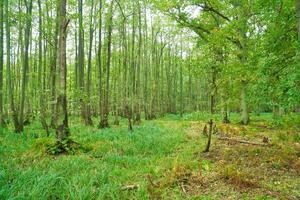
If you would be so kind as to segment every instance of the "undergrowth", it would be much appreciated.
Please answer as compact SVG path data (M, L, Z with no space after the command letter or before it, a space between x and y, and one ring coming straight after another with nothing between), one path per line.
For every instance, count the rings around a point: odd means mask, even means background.
M299 178L295 178L295 174L300 168L295 144L299 139L298 132L291 128L287 130L283 128L273 129L273 122L270 115L254 117L249 127L242 128L238 123L238 117L231 116L233 120L232 129L245 138L254 138L263 134L273 139L274 146L261 148L235 144L221 143L214 138L212 143L211 152L205 155L201 153L206 143L206 138L201 135L200 128L196 128L192 136L188 134L191 126L197 126L197 121L207 122L208 116L197 113L182 116L172 115L153 121L145 121L139 126L134 126L134 132L128 132L126 119L121 119L121 125L101 130L95 127L88 127L81 125L79 118L71 117L70 131L72 141L76 141L73 147L62 154L57 146L53 132L50 137L45 137L45 133L38 122L34 122L26 128L23 134L14 134L10 127L0 129L0 199L163 199L279 199L288 195L295 199L300 196L297 186ZM123 186L136 185L135 189L129 190L122 190Z

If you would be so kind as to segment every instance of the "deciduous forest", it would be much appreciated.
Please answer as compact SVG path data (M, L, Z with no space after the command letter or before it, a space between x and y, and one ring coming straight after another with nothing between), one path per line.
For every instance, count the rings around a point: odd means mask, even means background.
M300 199L300 0L0 0L0 199L183 199Z

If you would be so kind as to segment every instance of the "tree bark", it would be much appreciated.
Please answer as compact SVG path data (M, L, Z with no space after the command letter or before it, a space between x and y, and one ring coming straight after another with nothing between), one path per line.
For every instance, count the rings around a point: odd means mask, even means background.
M21 96L20 115L20 119L19 117L20 122L19 123L19 127L17 127L16 132L21 133L19 132L23 132L24 124L24 111L26 94L27 78L27 73L29 66L29 49L30 39L31 29L31 25L32 19L31 21L32 5L32 0L28 1L30 2L25 1L26 11L27 20L26 21L25 36L24 40L25 40L24 59L23 65L22 76L22 81Z
M104 105L100 123L100 127L102 128L106 128L109 127L108 119L109 113L109 100L110 78L110 74L111 56L111 51L112 33L112 27L113 9L113 5L114 1L111 1L111 5L110 6L108 23L107 38L108 42L107 43L107 55L106 74L106 83L105 94Z
M213 114L215 113L215 105L216 99L215 101L216 96L216 92L217 88L216 83L216 78L217 74L215 73L217 73L216 68L214 65L211 70L212 70L211 73L212 78L211 83L211 88L210 103L210 113Z
M4 4L3 6L4 2L2 0L0 3L0 126L4 125L4 121L3 104L3 61L4 63L3 54L3 38L4 30L3 32L4 16Z
M138 62L136 68L137 68L136 73L137 73L136 86L136 105L135 114L135 118L134 120L135 124L139 124L141 121L141 111L140 104L141 100L140 93L140 85L141 79L140 81L141 75L141 67L142 63L141 61L142 43L142 14L140 2L138 2L138 15L139 33L138 50Z
M100 0L99 7L99 28L98 33L99 31L98 38L99 36L98 47L98 53L97 57L98 71L99 75L98 73L99 83L98 87L99 101L99 114L100 118L102 118L103 112L103 101L102 84L102 61L101 57L102 53L102 5L102 0ZM101 127L101 121L100 119L99 127Z
M247 82L243 81L241 83L241 107L242 117L242 121L241 121L243 125L245 125L249 124L250 118L249 120L249 115L248 111L246 95L246 83Z
M295 4L296 10L297 23L298 37L298 42L300 42L300 0L295 0L296 6Z
M40 92L39 106L40 108L40 120L43 128L45 129L47 136L49 136L49 128L46 121L45 108L45 103L44 101L45 97L44 93L45 93L44 87L42 83L42 68L43 62L42 57L43 53L42 44L43 25L42 20L42 13L41 2L42 1L38 0L39 16L39 34L38 43L39 47L38 58L38 89ZM44 75L45 77L45 74Z
M86 123L87 119L86 121L86 98L84 86L85 86L84 79L85 73L84 69L85 65L84 48L84 37L83 22L83 18L82 14L83 10L83 0L78 0L78 4L79 20L79 28L78 32L79 36L78 57L79 77L79 82L80 100L79 98L81 109L81 117L84 123Z
M52 51L50 72L51 76L51 98L52 102L51 109L51 127L55 129L57 125L58 114L57 101L56 103L57 96L56 92L57 86L56 81L57 83L57 63L58 45L59 25L59 14L58 11L56 14L55 27L55 32L53 38L54 43ZM57 4L57 11L61 8L58 7L60 6L58 1Z
M184 116L183 115L183 61L182 63L183 59L183 45L181 40L181 55L180 70L180 117Z
M7 0L5 1L6 13L6 48L7 52L6 57L7 78L8 89L10 104L10 108L12 113L12 117L15 129L16 131L19 126L19 122L18 115L15 109L14 92L14 88L12 83L11 66L11 60L10 58L11 54L10 35L10 30L9 11L9 0Z
M93 21L94 5L94 1L92 0L92 7L90 13L90 21L89 40L89 46L88 61L87 80L86 90L87 100L86 108L85 113L85 125L92 125L93 123L91 117L91 108L90 95L91 91L90 90L91 84L91 80L92 56L92 50L93 38L94 28Z
M57 101L58 114L59 124L56 128L56 137L58 141L62 141L68 138L70 134L69 130L68 121L67 101L66 86L66 77L67 73L66 58L66 42L67 34L66 32L69 21L66 20L66 0L60 0L59 15L60 22L59 25L59 64L60 72L59 83L59 87Z
M210 119L209 124L209 128L208 139L206 147L204 151L202 152L206 153L209 152L211 144L211 141L213 129L213 121L214 120Z

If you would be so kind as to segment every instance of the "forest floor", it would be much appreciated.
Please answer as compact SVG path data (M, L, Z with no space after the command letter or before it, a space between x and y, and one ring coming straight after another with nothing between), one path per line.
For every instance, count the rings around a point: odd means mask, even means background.
M0 129L0 199L131 199L260 199L300 199L300 136L299 117L290 116L275 122L269 113L259 116L253 116L250 126L239 126L237 116L231 116L232 121L230 125L217 124L218 128L227 134L231 138L237 138L254 142L262 142L264 136L270 138L270 146L261 146L218 140L218 135L213 135L210 153L202 153L205 147L207 138L201 134L205 123L209 118L205 114L195 113L182 117L171 115L152 121L143 121L140 126L134 126L134 132L128 132L125 119L120 126L113 126L108 129L100 130L95 127L84 127L78 118L71 118L70 128L72 139L83 145L82 149L71 155L52 156L45 153L48 146L54 143L54 134L47 138L39 123L35 122L28 126L24 134L14 134L8 129Z

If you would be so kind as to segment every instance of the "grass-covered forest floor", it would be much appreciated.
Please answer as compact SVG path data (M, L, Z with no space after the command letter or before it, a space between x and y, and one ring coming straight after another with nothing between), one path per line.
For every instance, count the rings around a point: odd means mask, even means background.
M232 115L230 125L217 124L218 129L224 131L228 137L243 139L247 141L260 142L267 136L270 140L270 146L261 146L228 141L218 140L217 135L213 135L211 148L209 153L202 153L208 139L201 134L204 124L209 118L206 114L194 113L182 117L171 115L152 121L143 121L140 126L134 126L134 132L128 132L126 122L123 118L121 125L102 130L95 127L88 127L81 125L79 118L71 118L70 123L71 138L83 146L72 155L65 155L53 156L46 153L47 148L55 142L54 134L47 138L38 121L32 123L28 126L23 134L15 134L9 129L1 129L0 134L0 199L173 199L300 199L300 135L299 116L287 116L281 119L273 120L271 114L253 115L250 126L241 126L238 122L238 116ZM220 121L219 116L215 116L215 121Z

